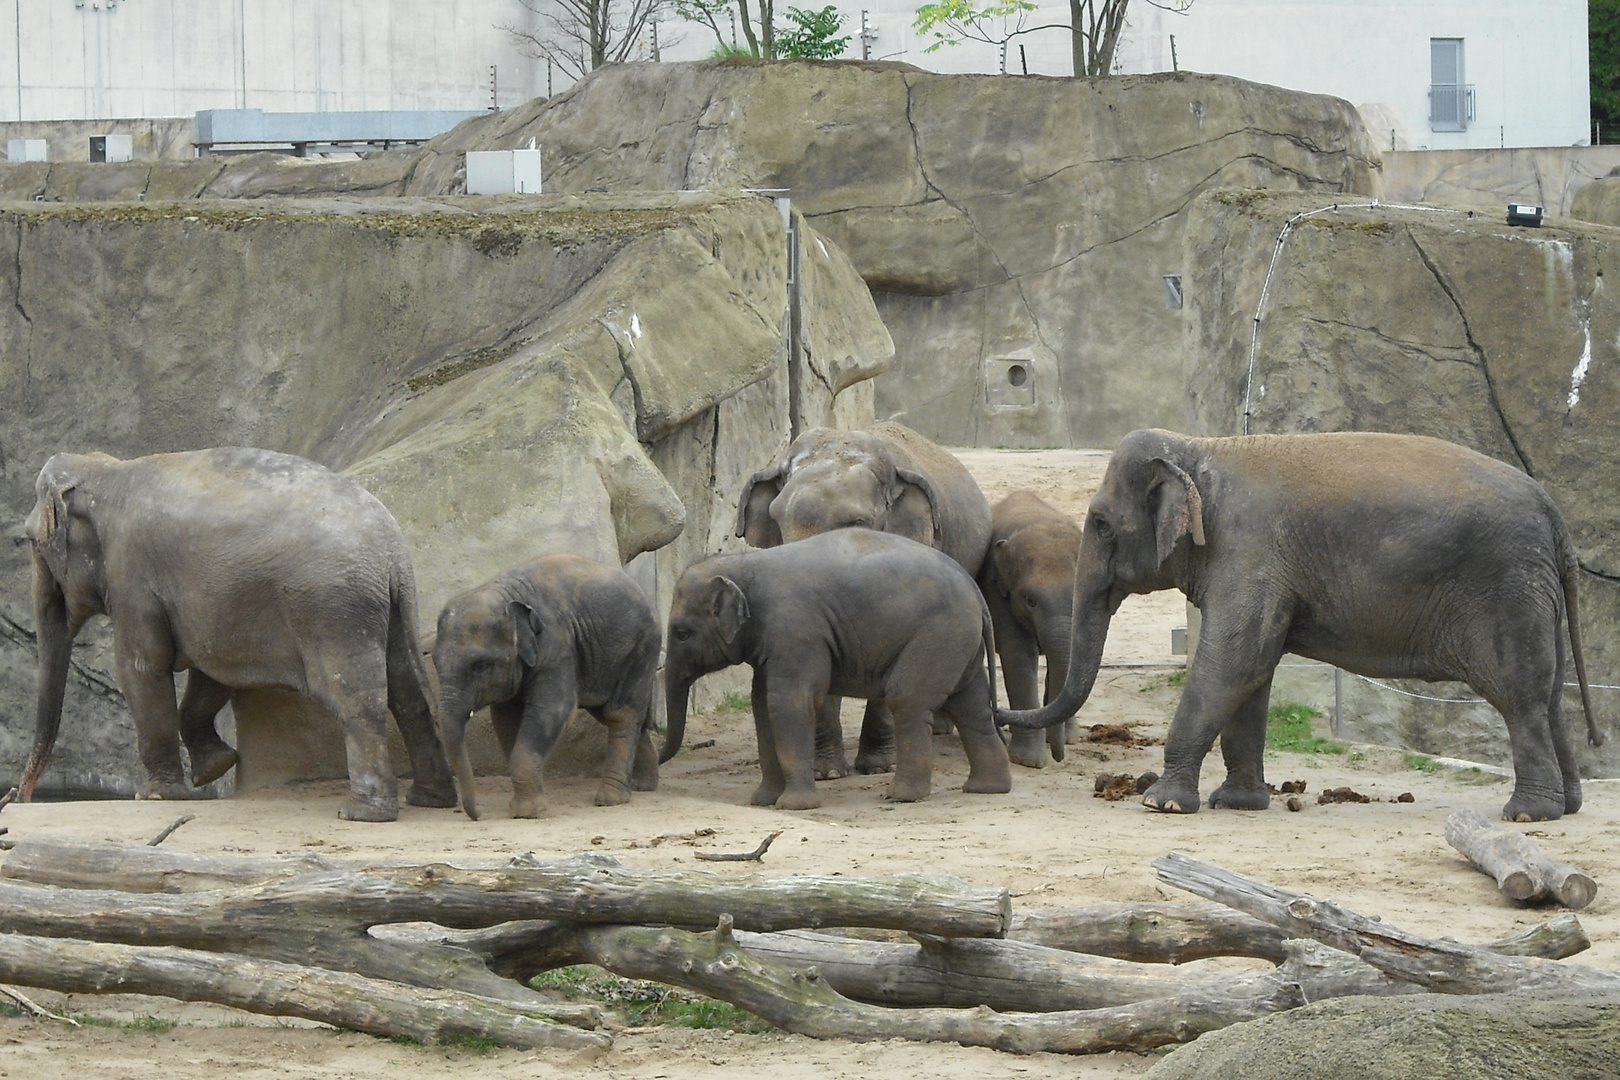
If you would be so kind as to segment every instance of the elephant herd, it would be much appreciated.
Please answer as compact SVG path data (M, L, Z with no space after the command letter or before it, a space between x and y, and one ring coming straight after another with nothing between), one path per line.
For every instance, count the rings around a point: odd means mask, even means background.
M1082 527L1029 493L1014 493L993 509L955 457L899 424L883 421L862 432L811 430L742 489L736 530L754 549L693 564L677 581L665 637L647 597L623 571L571 555L546 555L448 601L432 651L439 684L437 714L418 637L415 584L403 536L389 512L360 486L295 456L231 447L134 459L57 454L41 470L24 537L32 544L39 667L35 742L19 788L28 799L57 735L73 637L92 614L111 617L116 673L136 724L145 796L186 797L182 743L197 787L225 775L238 758L215 730L215 716L236 688L284 688L308 695L342 721L350 785L340 816L377 822L398 817L398 791L385 737L392 712L411 758L410 804L479 810L464 735L471 712L487 706L510 768L514 817L540 813L542 764L575 707L587 709L609 732L598 804L617 804L657 785L657 766L681 748L692 682L724 667L748 663L762 780L751 802L795 810L819 805L815 781L848 774L838 710L844 695L867 699L854 769L893 773L891 798L914 801L930 794L933 732L956 727L970 763L966 792L1010 791L1012 762L1034 767L1064 755L1064 730L1095 684L1110 619L1128 595L1177 588L1202 610L1202 635L1166 741L1163 774L1142 799L1159 811L1196 812L1200 766L1218 738L1228 774L1207 803L1242 810L1269 806L1262 756L1272 673L1288 651L1364 675L1468 682L1505 717L1516 782L1504 817L1546 821L1580 809L1580 778L1562 708L1566 623L1590 741L1601 743L1582 658L1575 555L1558 510L1539 483L1507 465L1450 443L1410 435L1344 434L1193 439L1165 431L1133 431L1115 452ZM651 738L661 645L668 730L659 756ZM998 653L1011 708L997 708L994 689ZM173 674L190 672L177 707Z

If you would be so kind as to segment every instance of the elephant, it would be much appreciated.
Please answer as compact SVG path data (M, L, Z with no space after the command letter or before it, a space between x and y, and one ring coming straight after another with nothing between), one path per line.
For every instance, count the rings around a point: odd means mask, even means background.
M842 527L862 526L915 540L943 551L972 575L977 575L989 543L991 527L990 505L971 475L954 456L900 423L880 421L864 432L815 427L799 436L774 464L754 474L741 490L736 534L752 546L764 549ZM862 774L885 772L895 765L894 723L879 700L868 700L854 768ZM828 696L817 719L815 776L820 779L840 778L850 773L843 742L839 697Z
M1082 533L1074 521L1029 491L1013 491L993 507L991 544L977 578L991 614L1010 709L1035 709L1042 701L1038 679L1039 658L1046 656L1045 700L1050 700L1064 683L1069 661L1074 570L1078 562ZM1063 761L1069 716L1041 732L1030 729L1014 730L1009 748L1012 763L1040 769L1046 764L1048 745L1053 759Z
M36 501L23 529L33 548L35 613L39 644L36 738L19 790L28 799L49 757L59 726L72 641L92 614L111 617L117 676L135 722L145 779L137 795L188 798L178 746L182 739L190 755L193 784L199 786L225 775L238 756L217 734L214 718L235 689L278 688L304 693L342 720L350 789L339 816L363 822L398 818L397 786L387 747L387 716L393 711L414 769L408 803L444 808L455 804L454 781L437 735L417 630L415 580L403 535L389 511L362 487L308 460L260 449L219 448L120 460L104 454L56 454L36 477ZM176 709L174 672L189 671L184 697Z
M574 709L584 707L609 730L609 741L596 805L627 803L633 790L657 789L657 755L651 740L654 688L662 638L655 611L639 585L621 569L567 553L536 558L448 601L438 619L433 658L439 681L442 738L455 772L464 809L470 819L478 819L474 779L464 740L471 712L488 705L498 740L508 759L512 782L511 816L534 819L541 811L543 763Z
M1601 744L1585 672L1577 600L1577 560L1559 511L1540 483L1506 464L1458 445L1422 436L1367 433L1264 435L1201 439L1155 430L1130 433L1117 448L1088 510L1073 591L1073 634L1068 672L1058 696L1038 711L998 712L997 720L1015 727L1045 727L1082 705L1094 684L1110 618L1127 595L1177 587L1202 611L1202 631L1166 741L1163 774L1142 796L1148 807L1187 814L1199 808L1198 775L1218 735L1228 776L1210 797L1210 806L1261 810L1270 805L1262 758L1273 669L1289 651L1363 675L1467 682L1505 717L1511 744L1516 783L1502 815L1514 821L1553 820L1581 806L1580 778L1562 708L1565 661L1561 629L1566 621L1590 740Z
M955 722L970 763L966 792L1006 793L1011 787L1010 768L1005 747L993 724L994 645L989 613L975 583L960 566L942 553L905 538L856 527L836 530L772 548L713 557L688 568L676 584L668 627L666 667L667 736L660 761L670 760L682 743L691 684L701 675L744 662L753 667L752 702L763 779L750 802L789 810L820 806L815 783L815 722L822 700L832 694L884 698L895 719L896 766L890 797L901 802L925 799L931 792L933 716L946 715Z

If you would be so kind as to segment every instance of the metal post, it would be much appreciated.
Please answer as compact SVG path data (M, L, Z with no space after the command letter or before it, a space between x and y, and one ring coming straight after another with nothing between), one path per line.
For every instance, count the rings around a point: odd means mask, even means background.
M862 60L866 61L871 59L871 43L873 35L870 26L868 9L861 9L861 26L860 33Z
M1342 672L1336 665L1334 671L1334 707L1332 725L1332 731L1335 738L1342 737L1342 715L1343 711Z
M489 111L494 112L498 112L498 81L497 66L493 64L489 66L490 95L491 94Z
M652 52L652 60L655 62L661 62L660 45L658 35L658 21L654 18L651 22Z
M1027 56L1024 45L1021 42L1019 49L1022 71L1024 75L1028 76Z
M1175 39L1175 35L1171 34L1169 37L1170 46L1172 54L1172 62L1173 72L1179 71Z
M1004 40L1000 46L1000 74L1007 75L1007 44Z
M788 295L787 318L789 434L789 439L796 439L803 428L802 401L801 354L802 348L800 290L800 246L792 211L791 196L779 196L773 200L782 215L787 232L787 275Z
M548 57L547 64L547 79L546 83L547 89L547 98L553 96L553 89L552 78L553 66L552 62Z

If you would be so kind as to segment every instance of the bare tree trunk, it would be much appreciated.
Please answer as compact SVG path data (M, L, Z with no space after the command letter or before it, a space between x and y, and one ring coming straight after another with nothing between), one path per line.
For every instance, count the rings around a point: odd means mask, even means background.
M1221 955L1256 957L1278 963L1285 957L1284 935L1275 928L1218 904L1164 903L1142 902L1015 913L1007 938L1052 948L1141 962L1174 964Z
M1170 854L1152 862L1162 881L1243 911L1278 926L1291 935L1305 936L1355 955L1393 976L1439 992L1458 994L1498 993L1521 989L1554 992L1575 992L1588 989L1620 990L1620 973L1500 954L1447 939L1429 939L1346 910L1332 901L1316 899L1253 880L1180 854Z
M1552 861L1527 836L1494 826L1482 813L1472 809L1453 812L1447 819L1445 831L1447 842L1465 856L1474 866L1495 879L1501 892L1514 901L1531 902L1552 897L1567 907L1578 909L1586 907L1598 891L1595 881L1572 866Z
M263 1015L297 1017L381 1036L407 1036L431 1043L451 1038L491 1039L510 1047L607 1048L612 1042L606 1034L556 1024L508 1005L450 991L412 988L352 974L260 960L240 956L166 947L152 948L0 933L0 981L68 993L141 993L188 1001L208 1001Z

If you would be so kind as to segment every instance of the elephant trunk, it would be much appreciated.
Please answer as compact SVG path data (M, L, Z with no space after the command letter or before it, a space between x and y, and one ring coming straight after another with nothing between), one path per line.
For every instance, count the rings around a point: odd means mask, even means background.
M666 664L666 733L658 764L664 764L673 758L679 750L683 741L691 689L694 678L676 670L675 666Z
M1077 577L1067 660L1059 659L1063 666L1063 679L1058 694L1039 709L1015 711L996 710L996 723L1016 729L1049 728L1074 716L1089 697L1098 673L1112 612L1107 582L1093 586Z
M1042 699L1043 703L1051 702L1065 683L1070 664L1070 652L1073 642L1073 621L1070 613L1065 612L1043 621L1039 628L1038 635L1041 650L1047 659L1046 680ZM1047 728L1047 742L1054 761L1064 761L1066 749L1066 722L1072 717L1071 713Z
M33 790L47 762L59 730L74 629L70 624L65 598L53 579L40 567L36 567L35 588L35 609L38 653L36 726L34 744L19 785L19 799L24 802L31 801Z
M478 820L480 815L477 807L475 781L466 746L466 729L471 718L472 704L467 695L459 686L441 684L441 709L440 732L446 755L452 766L460 793L463 808L469 820Z

